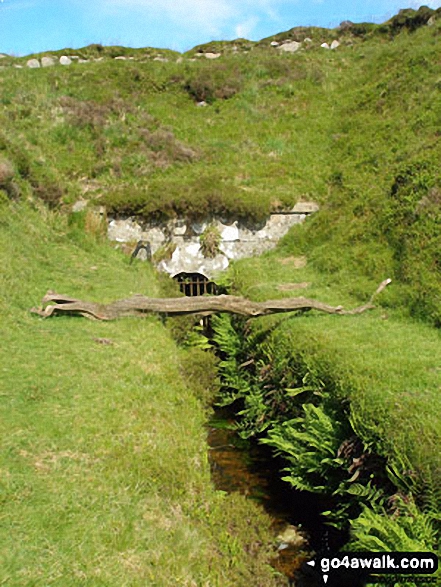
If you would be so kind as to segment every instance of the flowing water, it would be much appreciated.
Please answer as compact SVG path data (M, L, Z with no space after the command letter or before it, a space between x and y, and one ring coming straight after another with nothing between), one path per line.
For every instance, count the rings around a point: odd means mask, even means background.
M277 555L273 564L275 568L286 575L296 585L304 584L301 578L306 561L311 559L314 553L336 551L343 545L347 538L344 534L325 525L320 512L328 510L332 507L332 501L328 498L305 492L296 491L286 482L282 481L283 462L274 456L269 448L259 444L241 439L234 429L234 420L227 410L218 409L209 424L208 439L210 450L210 462L213 481L217 489L229 492L237 491L260 503L272 519Z

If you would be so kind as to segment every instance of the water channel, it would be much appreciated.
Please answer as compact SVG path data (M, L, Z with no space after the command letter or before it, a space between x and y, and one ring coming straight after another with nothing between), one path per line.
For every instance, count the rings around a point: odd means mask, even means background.
M210 449L210 463L213 481L217 489L229 492L236 491L260 503L271 517L275 540L275 555L273 566L288 577L290 585L310 587L323 584L311 576L310 569L305 563L313 558L314 553L337 552L347 540L345 533L325 525L321 513L332 508L332 498L294 490L288 483L282 480L283 461L274 456L270 448L251 441L241 439L235 429L234 416L230 409L218 408L208 425L208 441Z

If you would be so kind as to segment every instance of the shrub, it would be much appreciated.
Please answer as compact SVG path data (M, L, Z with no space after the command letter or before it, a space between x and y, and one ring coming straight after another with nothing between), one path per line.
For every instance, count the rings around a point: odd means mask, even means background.
M200 63L188 73L183 84L184 88L193 99L198 102L204 101L208 103L212 103L218 99L229 99L239 92L244 87L244 77L238 65L230 63Z
M371 509L365 506L360 516L351 522L352 538L349 545L350 549L356 551L387 552L401 551L416 552L433 551L436 547L437 541L436 524L435 520L437 512L432 513L421 513L411 497L405 497L395 496L395 504L392 515L383 508L377 511Z
M213 225L209 225L205 230L200 237L201 250L204 257L209 258L214 258L220 251L219 246L221 243L221 236L219 230Z
M140 134L144 146L150 151L149 156L154 162L156 166L163 168L175 162L185 163L194 161L197 157L197 152L193 149L185 145L177 139L172 131L164 128L160 128L151 132L149 129L141 129Z
M433 10L426 6L421 6L418 10L406 9L400 10L398 14L388 21L382 28L386 28L387 31L395 34L401 31L402 29L406 29L412 32L423 26L427 25L429 19L433 16L434 12Z

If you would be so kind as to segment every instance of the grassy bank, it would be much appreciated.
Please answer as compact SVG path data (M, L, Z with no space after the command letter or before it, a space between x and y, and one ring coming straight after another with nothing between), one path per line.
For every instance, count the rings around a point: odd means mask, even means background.
M107 300L137 292L158 296L158 285L151 269L144 264L128 265L127 259L92 237L77 234L62 216L16 207L1 209L0 250L2 269L0 285L2 343L0 352L1 479L0 582L11 586L38 585L111 585L200 586L251 585L258 577L258 585L281 585L267 564L271 541L267 519L256 506L237 495L227 496L213 489L208 466L205 424L207 415L196 381L193 387L183 373L184 351L179 351L159 319L123 320L116 323L102 323L66 317L45 321L30 315L29 308L38 303L47 288Z
M340 502L330 516L330 522L343 526L352 520L352 544L360 549L435 550L439 548L439 520L441 471L438 446L441 440L439 413L441 343L439 330L410 319L387 305L388 296L395 296L393 282L376 310L357 316L328 316L313 312L301 315L269 317L246 323L241 320L232 321L237 335L225 319L218 321L216 340L225 354L221 368L224 384L223 402L239 401L242 431L247 436L255 436L275 449L286 461L285 479L296 488L334 495ZM274 253L235 263L229 274L235 290L253 299L270 299L301 294L331 304L354 308L360 301L350 294L350 286L340 288L305 257L288 256L292 242L292 235Z

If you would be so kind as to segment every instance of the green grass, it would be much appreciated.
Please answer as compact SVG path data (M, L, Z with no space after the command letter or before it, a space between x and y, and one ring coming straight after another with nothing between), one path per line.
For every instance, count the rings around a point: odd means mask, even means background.
M103 61L34 70L1 69L0 118L0 154L14 174L0 180L3 197L38 197L53 207L71 203L82 195L94 204L104 204L111 213L133 214L151 218L180 214L195 217L215 213L250 220L263 218L272 210L287 209L303 198L319 201L322 211L297 244L336 285L347 282L349 273L362 291L364 282L387 270L403 287L395 302L410 313L438 325L441 319L439 244L440 143L438 136L440 116L439 12L404 12L383 26L355 27L342 31L292 29L275 37L279 40L311 36L313 43L304 50L289 56L269 46L271 38L247 46L240 42L195 48L195 52L220 49L222 57L214 61L184 55L181 63L170 53L168 63L152 61L152 49L131 50L134 60L122 62L110 59L118 53L130 54L130 49L87 47L77 53L105 56ZM338 37L342 44L335 52L321 49L320 41ZM438 17L433 26L422 26L429 15ZM196 101L205 100L210 105L198 108Z
M339 400L349 401L349 415L359 436L398 468L402 478L415 471L433 487L439 486L439 330L441 322L440 218L440 14L423 9L399 14L384 25L355 24L346 30L294 29L260 42L212 43L185 54L181 63L173 52L90 46L74 52L84 57L104 57L103 61L34 70L9 68L0 69L0 205L7 203L0 217L0 317L4 332L2 397L6 452L3 479L7 486L4 580L33 584L148 584L169 585L167 565L176 584L246 585L253 573L272 584L262 558L249 556L264 530L265 521L249 534L243 520L256 515L240 498L219 496L209 488L203 427L204 409L182 380L186 373L204 374L203 360L178 366L182 357L161 324L153 318L105 325L67 317L45 322L27 314L49 288L101 302L136 293L161 294L153 271L137 263L130 268L126 259L100 241L102 229L89 212L69 222L63 215L80 196L114 214L129 214L147 218L217 214L257 220L306 198L320 202L320 212L286 236L276 253L234 264L228 277L233 290L255 299L302 294L336 305L354 306L368 299L380 281L391 276L393 284L382 294L378 311L351 318L312 315L259 320L256 325L275 325L274 344L324 377ZM290 56L268 46L271 40L301 39L311 36L311 47ZM188 59L206 50L223 52L220 60ZM320 43L337 37L343 42L336 51L321 50ZM230 515L236 520L232 538L224 529ZM298 270L294 260L305 257L309 264ZM156 54L167 54L168 63L152 61ZM130 61L112 61L120 54L135 57ZM114 345L100 345L98 338L110 338ZM437 17L432 26L424 26L429 16ZM197 388L199 399L210 395ZM26 61L9 58L3 64Z
M367 446L389 460L407 486L415 491L424 500L425 485L434 488L439 487L441 476L438 447L441 440L440 408L440 385L441 343L439 330L410 319L388 305L388 297L394 298L396 285L392 282L376 301L377 309L358 316L333 316L313 312L307 315L268 317L253 323L252 331L266 333L260 340L270 348L279 349L280 361L285 360L295 374L298 369L311 380L325 382L325 388L340 404L348 406L348 417L355 431ZM258 258L236 262L229 273L236 292L257 300L303 295L333 305L342 305L348 309L358 306L362 300L359 282L352 286L349 282L338 287L304 258L288 256L289 245L286 241L278 250ZM372 281L364 283L364 290L373 292L378 284ZM265 362L264 354L256 347L256 354ZM304 285L300 290L292 289L296 284ZM368 294L363 301L370 299Z
M178 585L248 585L258 577L261 585L280 585L268 565L271 539L267 519L257 507L240 496L227 496L212 487L207 457L206 429L207 408L198 398L198 383L184 379L184 352L178 349L158 317L104 323L66 317L47 321L31 315L28 309L37 304L48 287L93 299L113 299L134 292L160 296L159 286L151 267L138 262L131 266L123 255L89 237L75 238L64 217L19 207L1 209L0 241L2 276L0 284L2 343L0 352L1 492L0 582L16 587L27 585L147 585L163 586Z

